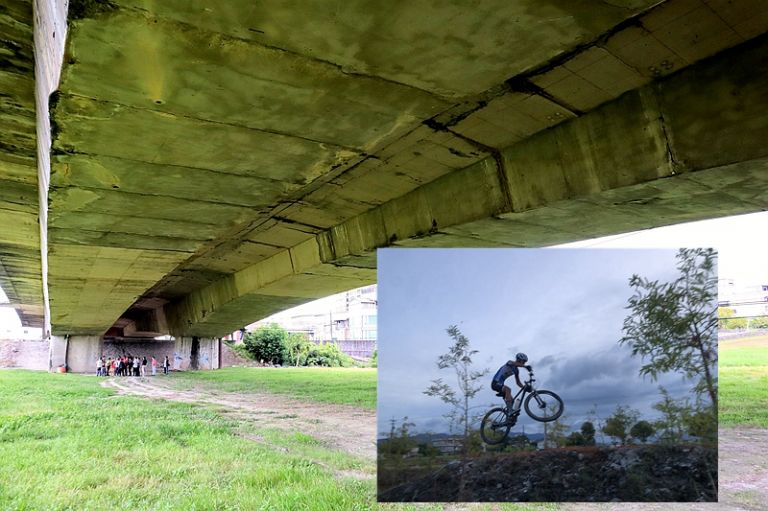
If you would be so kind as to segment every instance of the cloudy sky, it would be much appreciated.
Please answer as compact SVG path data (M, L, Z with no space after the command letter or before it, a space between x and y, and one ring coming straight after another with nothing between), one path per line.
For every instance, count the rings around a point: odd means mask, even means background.
M618 345L628 297L632 294L627 281L633 273L664 281L676 278L675 249L579 249L391 249L378 251L379 317L379 435L386 436L391 420L407 416L422 431L443 431L446 427L442 415L450 410L437 398L423 395L431 380L441 377L447 382L456 382L452 371L437 369L436 360L452 343L445 329L455 323L479 353L474 358L477 366L491 370L473 404L478 414L500 400L490 388L491 375L518 351L526 352L536 373L538 388L553 390L565 400L568 420L578 426L596 403L599 416L608 416L618 404L633 406L648 418L657 414L650 406L659 400L658 384L666 386L677 398L689 394L690 383L673 374L654 382L637 375L641 360L632 356L629 349ZM524 415L515 430L524 424L526 432L542 431L541 425Z

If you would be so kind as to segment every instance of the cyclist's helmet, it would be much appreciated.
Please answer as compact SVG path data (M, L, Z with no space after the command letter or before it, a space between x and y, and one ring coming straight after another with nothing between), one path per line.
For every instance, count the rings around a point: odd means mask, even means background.
M516 354L516 361L519 362L524 363L528 361L528 356L521 352Z

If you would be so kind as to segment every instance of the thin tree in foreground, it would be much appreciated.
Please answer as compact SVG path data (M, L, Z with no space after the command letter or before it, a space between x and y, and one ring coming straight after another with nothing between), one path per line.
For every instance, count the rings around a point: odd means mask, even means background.
M631 346L633 355L638 354L649 361L640 370L641 375L649 375L655 380L659 374L671 371L680 371L689 379L698 379L695 390L698 395L708 395L713 409L717 409L717 378L716 374L717 354L717 293L716 252L712 249L680 249L677 255L679 276L674 282L661 283L633 275L629 282L635 293L628 301L629 316L625 319L623 329L624 335L619 343Z
M471 421L470 410L470 402L483 387L478 381L489 373L488 369L474 370L472 358L478 351L471 349L469 340L461 333L456 325L452 325L447 330L448 335L453 339L453 343L448 352L439 356L437 362L438 370L450 369L454 371L456 379L456 389L439 378L432 381L430 386L423 393L427 395L437 397L452 407L452 411L447 415L454 419L459 427L463 428L463 451L468 445Z

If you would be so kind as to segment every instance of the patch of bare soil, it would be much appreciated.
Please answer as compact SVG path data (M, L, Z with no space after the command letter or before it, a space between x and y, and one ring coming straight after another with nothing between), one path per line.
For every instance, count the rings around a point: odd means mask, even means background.
M108 379L101 384L106 387L116 389L119 394L136 396L157 400L165 400L206 405L211 407L222 416L266 429L273 428L309 435L327 447L343 451L371 462L375 459L376 447L376 412L348 406L301 401L284 396L264 393L223 392L200 386L192 390L175 389L173 380L160 377L149 378L125 377ZM260 441L253 435L241 434L255 441Z
M768 507L768 430L749 428L724 428L719 431L719 503L649 503L563 504L562 511L765 511Z

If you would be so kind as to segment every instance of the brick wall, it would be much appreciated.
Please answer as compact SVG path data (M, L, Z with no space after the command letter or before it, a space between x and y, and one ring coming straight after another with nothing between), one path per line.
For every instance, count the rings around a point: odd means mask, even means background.
M12 340L0 340L0 367L9 368L20 368L38 370L48 370L49 352L49 341Z
M164 341L149 340L145 341L104 341L104 346L103 350L106 357L115 357L125 355L145 357L150 361L153 355L158 361L158 368L162 368L162 362L166 354L172 363L174 355L174 341Z

